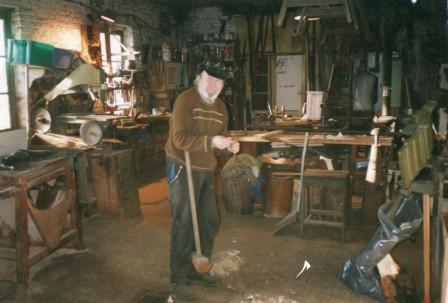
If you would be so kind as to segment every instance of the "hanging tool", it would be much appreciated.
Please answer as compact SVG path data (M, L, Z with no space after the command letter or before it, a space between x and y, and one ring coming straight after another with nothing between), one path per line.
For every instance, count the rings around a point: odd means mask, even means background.
M298 218L298 214L300 210L300 206L302 197L303 184L305 160L305 157L308 144L308 139L309 133L307 132L306 131L304 141L304 145L302 150L301 163L300 177L299 188L298 198L296 208L291 210L291 212L283 219L277 224L273 232L273 234L277 233L279 231L290 224L296 222Z
M189 194L191 211L194 236L196 251L192 255L192 262L194 267L197 272L201 273L205 273L210 271L212 264L209 258L202 255L201 251L201 247L199 231L197 218L196 207L196 203L194 191L194 187L191 166L190 155L188 151L184 151L185 157L187 177L188 188Z

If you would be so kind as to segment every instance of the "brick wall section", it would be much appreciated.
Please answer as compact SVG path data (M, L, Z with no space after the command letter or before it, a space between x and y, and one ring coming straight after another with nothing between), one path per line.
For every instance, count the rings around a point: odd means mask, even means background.
M14 38L21 39L29 39L50 44L56 47L80 51L86 53L85 47L86 43L82 39L81 31L88 25L87 13L91 13L90 0L76 0L72 2L61 0L1 0L0 7L8 7L13 8L12 19L12 29ZM125 45L138 50L142 44L153 44L165 41L172 41L174 35L168 36L161 35L158 29L160 12L167 9L144 0L105 0L103 8L109 9L117 14L115 19L117 23L125 25ZM24 67L16 66L15 71L17 120L20 127L26 127L28 123L27 102L27 91L24 82Z

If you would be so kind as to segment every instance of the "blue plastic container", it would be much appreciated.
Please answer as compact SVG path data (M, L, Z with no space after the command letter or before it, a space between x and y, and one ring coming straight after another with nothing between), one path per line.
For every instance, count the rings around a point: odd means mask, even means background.
M53 68L60 69L68 69L72 68L73 63L74 59L73 52L69 50L57 48L55 48L52 56L52 60L51 65Z

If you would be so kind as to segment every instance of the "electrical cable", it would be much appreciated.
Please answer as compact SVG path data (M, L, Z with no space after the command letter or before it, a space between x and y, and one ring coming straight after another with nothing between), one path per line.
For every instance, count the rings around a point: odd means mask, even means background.
M0 281L0 302L7 299L12 296L15 292L17 288L17 284L14 282L10 280L7 280L3 279L1 280ZM2 286L5 285L7 286Z

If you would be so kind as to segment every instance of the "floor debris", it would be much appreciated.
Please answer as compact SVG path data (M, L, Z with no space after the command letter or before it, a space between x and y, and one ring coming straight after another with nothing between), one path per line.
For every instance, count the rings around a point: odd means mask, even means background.
M232 250L228 251L220 251L216 253L213 257L213 266L210 273L220 276L229 276L230 272L238 271L243 261L239 254L241 252L237 250Z

